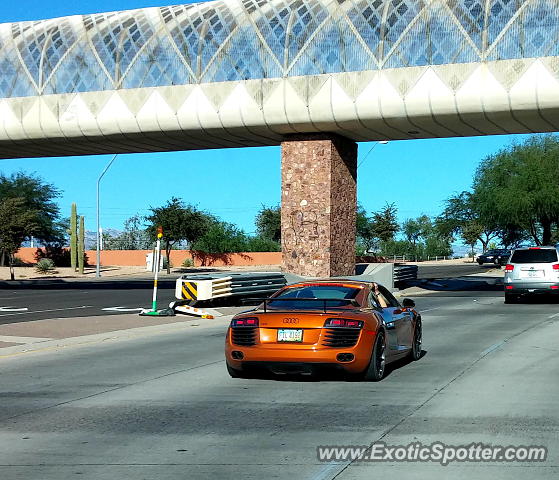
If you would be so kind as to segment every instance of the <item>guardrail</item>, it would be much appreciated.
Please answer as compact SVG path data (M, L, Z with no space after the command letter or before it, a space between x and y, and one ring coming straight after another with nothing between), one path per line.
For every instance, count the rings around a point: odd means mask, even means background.
M183 275L176 280L175 296L178 301L173 306L184 305L194 306L199 302L228 297L239 297L262 298L269 296L287 284L287 280L283 273L277 272L222 273L213 273L206 274ZM375 270L367 271L368 276L375 275L375 281L379 281L390 288L393 286L399 288L406 282L417 279L418 265L398 264L379 264L374 266L383 268L390 267L390 279L392 279L392 266L393 268L393 285L384 278L376 280L379 272ZM358 275L350 278L360 279Z
M397 264L394 267L394 284L397 288L404 282L417 279L418 267L417 265Z
M287 282L285 277L282 273L276 272L252 272L248 273L226 273L222 274L216 273L208 274L184 275L178 278L176 282L175 295L177 299L193 305L197 302L232 296L245 296L249 297L262 296L268 296L283 287Z

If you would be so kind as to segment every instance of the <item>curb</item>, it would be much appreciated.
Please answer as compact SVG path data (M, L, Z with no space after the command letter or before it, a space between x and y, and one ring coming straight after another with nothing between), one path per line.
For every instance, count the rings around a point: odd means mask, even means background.
M174 333L194 327L204 327L220 325L228 325L232 314L215 319L195 319L167 324L148 326L81 336L75 337L70 337L62 339L48 340L2 348L0 350L0 361L8 358L12 358L20 355L32 353L45 353L68 347L84 346L109 341L125 340L137 338L145 336L169 333Z

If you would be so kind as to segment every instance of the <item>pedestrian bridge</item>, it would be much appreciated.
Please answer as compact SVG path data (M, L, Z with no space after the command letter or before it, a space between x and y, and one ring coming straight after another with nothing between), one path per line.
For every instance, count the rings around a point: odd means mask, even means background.
M6 158L229 147L279 144L286 135L297 133L331 132L356 141L482 135L559 130L559 10L556 0L227 0L0 25L0 158Z

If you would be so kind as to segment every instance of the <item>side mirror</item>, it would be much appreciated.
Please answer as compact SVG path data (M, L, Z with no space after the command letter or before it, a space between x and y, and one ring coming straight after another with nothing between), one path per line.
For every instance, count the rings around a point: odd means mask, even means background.
M406 308L413 308L415 307L415 303L412 299L406 298L404 298L402 302L402 305Z

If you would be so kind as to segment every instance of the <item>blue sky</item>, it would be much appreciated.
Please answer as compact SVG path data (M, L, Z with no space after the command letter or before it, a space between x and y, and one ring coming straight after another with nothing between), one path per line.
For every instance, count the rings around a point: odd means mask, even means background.
M280 147L255 148L119 155L101 183L101 225L105 228L121 229L125 219L137 213L145 216L150 206L161 206L172 196L176 196L250 232L255 231L254 218L261 205L277 205L280 200ZM444 200L452 194L469 188L476 168L480 160L523 135L400 141L377 145L358 170L358 200L369 212L380 209L386 202L396 204L400 220L425 214L433 216L440 213ZM63 215L69 216L71 202L77 202L79 214L86 215L86 229L95 230L95 187L97 177L111 157L106 156L0 160L0 173L7 174L19 171L35 173L61 190L63 194L59 202ZM173 4L169 1L117 0L84 0L76 2L26 0L21 2L2 2L0 9L0 23L49 18L60 16L111 11ZM359 148L359 163L367 154L374 143L360 143Z

